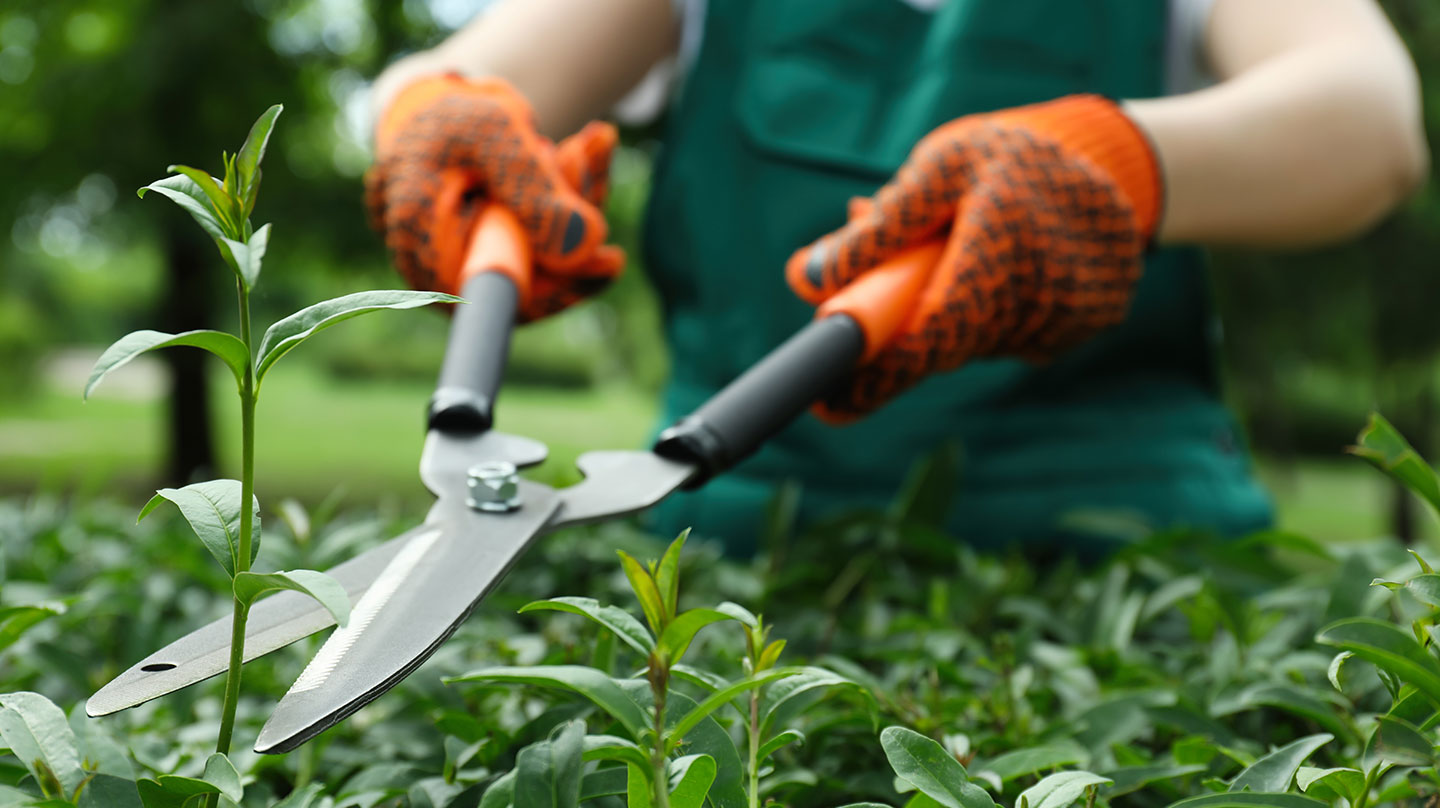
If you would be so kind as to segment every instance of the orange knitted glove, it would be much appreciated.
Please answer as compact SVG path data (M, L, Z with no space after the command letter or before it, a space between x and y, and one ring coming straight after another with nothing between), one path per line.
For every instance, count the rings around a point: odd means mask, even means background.
M862 274L909 247L945 238L944 254L896 336L874 358L857 369L851 384L817 405L817 415L836 423L864 416L933 372L953 370L974 356L1014 356L1042 362L1123 319L1141 270L1141 256L1155 228L1161 196L1160 173L1147 138L1113 102L1097 96L1072 96L1044 104L964 117L939 127L920 141L893 179L868 200L854 200L849 223L795 253L786 265L787 281L798 296L816 305Z
M499 203L515 214L531 241L534 265L528 296L519 304L521 321L544 317L604 288L621 270L626 259L619 248L603 244L608 231L601 209L607 189L609 160L618 136L611 125L595 121L557 146L536 132L533 111L522 95L500 79L470 80L448 74L419 80L403 89L382 116L376 131L376 162L366 176L366 194L373 227L382 232L399 271L413 287L458 293L458 278L482 198Z

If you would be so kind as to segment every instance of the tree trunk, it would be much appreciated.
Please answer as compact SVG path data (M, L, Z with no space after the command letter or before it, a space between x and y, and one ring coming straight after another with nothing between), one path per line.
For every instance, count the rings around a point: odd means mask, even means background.
M171 384L168 399L167 422L167 450L164 478L167 485L180 486L215 476L216 460L206 373L207 352L188 348L179 348L158 352L167 365ZM187 232L194 227L192 222L176 217L176 222L165 233L166 291L160 314L160 330L172 333L213 327L212 300L212 281L218 260L204 238Z

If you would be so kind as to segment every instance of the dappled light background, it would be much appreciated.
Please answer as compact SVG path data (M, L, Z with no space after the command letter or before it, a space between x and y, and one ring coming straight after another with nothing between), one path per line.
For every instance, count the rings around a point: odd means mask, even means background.
M360 177L368 163L368 80L396 55L432 44L488 5L486 0L248 0L205 4L184 0L10 0L0 6L0 488L15 494L137 495L200 463L233 475L232 392L223 373L180 351L135 362L82 405L79 393L95 355L115 337L137 328L233 327L227 272L188 216L159 199L138 200L133 191L181 162L218 171L219 152L237 149L251 121L270 103L284 103L254 221L275 223L257 303L260 323L327 296L398 285L361 207ZM1227 252L1216 256L1215 280L1223 316L1226 379L1288 527L1328 539L1364 538L1386 532L1424 533L1431 527L1378 476L1341 452L1375 406L1385 411L1421 450L1435 457L1439 334L1429 309L1440 296L1440 199L1433 184L1364 240L1325 252L1285 255ZM424 404L443 349L446 320L435 312L372 316L319 338L268 382L260 406L258 476L261 499L292 495L315 502L343 489L347 501L417 510L427 499L416 478ZM500 410L502 427L544 436L555 452L548 474L564 478L570 460L583 449L641 445L654 425L654 396L667 371L654 300L633 257L659 126L628 127L616 159L609 215L632 260L623 280L598 300L520 332ZM1440 152L1440 5L1430 0L1389 0L1383 3L1420 64L1433 151Z

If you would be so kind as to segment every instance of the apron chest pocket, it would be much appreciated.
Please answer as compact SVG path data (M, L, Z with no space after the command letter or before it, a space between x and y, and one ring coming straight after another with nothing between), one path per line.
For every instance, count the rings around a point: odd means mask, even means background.
M934 128L962 115L1045 100L1084 90L1092 83L1092 62L1100 31L1096 11L1077 11L1075 0L1050 1L947 0L933 14L918 10L899 0L770 0L754 7L734 101L739 128L747 145L762 156L882 182L894 173L917 141ZM1064 27L1044 18L1050 6L1066 6Z

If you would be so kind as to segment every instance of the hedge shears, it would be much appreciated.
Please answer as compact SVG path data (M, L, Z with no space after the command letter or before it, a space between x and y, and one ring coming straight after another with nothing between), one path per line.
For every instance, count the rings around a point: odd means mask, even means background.
M347 590L353 608L348 624L332 633L273 711L255 743L257 753L282 753L298 747L385 693L427 660L492 590L537 536L564 527L621 517L650 507L678 489L698 487L752 453L887 342L904 320L939 259L942 245L915 248L857 280L819 307L816 318L689 415L663 432L649 451L590 451L576 461L585 479L559 490L520 477L518 471L542 462L548 453L544 443L492 429L495 407L518 303L528 291L531 259L522 229L510 211L488 203L479 215L461 277L465 304L456 307L437 388L431 399L419 477L437 499L422 524L327 571ZM118 712L224 672L228 664L231 622L228 617L198 629L135 664L92 696L85 707L92 718ZM299 592L282 592L254 604L249 617L244 658L247 662L335 624L328 611Z

